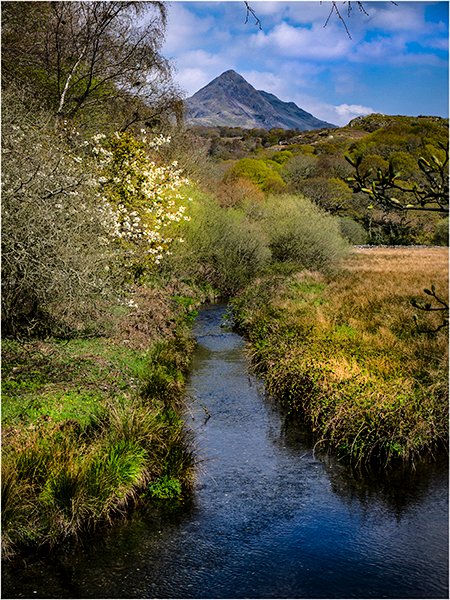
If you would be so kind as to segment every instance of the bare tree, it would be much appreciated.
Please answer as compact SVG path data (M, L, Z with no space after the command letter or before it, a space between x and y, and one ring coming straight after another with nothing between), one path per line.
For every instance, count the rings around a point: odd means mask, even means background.
M364 2L357 0L354 1L350 0L344 0L340 3L336 1L330 1L330 10L323 27L326 27L334 15L338 18L344 27L349 38L351 39L350 31L346 19L350 18L352 12L355 5L360 12L369 17L369 14L364 6ZM246 9L246 18L245 22L246 24L249 20L251 16L260 30L262 28L262 23L258 16L256 11L251 7L248 1L244 2ZM338 5L342 3L342 8ZM392 2L392 4L397 4L396 2Z

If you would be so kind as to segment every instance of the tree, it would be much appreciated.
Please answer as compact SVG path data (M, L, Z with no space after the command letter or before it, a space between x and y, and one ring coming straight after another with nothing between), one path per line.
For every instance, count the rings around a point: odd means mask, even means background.
M99 326L98 319L105 307L105 301L117 293L117 281L114 274L118 255L111 243L115 223L108 206L97 199L97 187L92 180L93 164L73 140L70 144L63 132L55 131L52 115L10 88L2 94L2 325L4 335L67 333Z
M419 211L436 212L444 214L449 213L449 179L448 175L449 153L448 145L438 143L440 151L440 157L437 152L428 159L420 157L417 162L418 167L423 177L423 183L414 182L410 183L400 180L401 173L396 171L392 160L387 169L378 168L375 177L371 168L367 170L363 168L363 159L362 155L354 157L346 154L346 160L355 168L355 175L347 179L355 193L362 192L368 195L374 203L386 209L394 209L404 211Z
M343 25L348 36L351 40L351 35L343 11L341 10L337 1L331 1L331 5L329 13L324 25L325 28L334 14L336 15ZM348 19L351 15L354 6L355 4L358 10L367 16L369 15L362 1L356 0L352 2L352 0L344 0L342 3L343 6L347 5L346 10ZM246 18L245 23L247 23L251 15L252 16L257 26L262 30L262 23L254 9L250 5L246 0L244 3L246 7ZM392 4L398 4L392 1Z
M2 8L2 41L3 85L19 80L25 85L30 81L40 86L56 116L62 119L72 118L83 108L119 100L133 107L124 128L135 122L155 119L158 115L169 110L180 113L181 107L178 96L172 82L169 62L159 54L166 25L166 10L163 2L76 2L6 2Z

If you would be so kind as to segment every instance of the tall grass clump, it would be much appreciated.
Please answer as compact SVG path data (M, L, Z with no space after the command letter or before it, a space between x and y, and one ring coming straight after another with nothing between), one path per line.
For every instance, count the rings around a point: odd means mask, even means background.
M190 496L194 474L194 458L192 441L181 416L184 379L192 349L192 341L182 334L155 344L148 352L135 352L118 347L112 349L107 343L100 356L101 344L94 340L87 344L89 360L69 360L61 351L60 344L52 345L53 354L44 359L49 347L41 343L36 357L42 372L27 376L22 370L28 365L14 344L9 344L11 355L8 359L14 366L6 368L6 408L3 418L2 478L2 545L4 558L9 558L25 548L53 548L68 539L72 540L128 512L133 508L171 501L178 502ZM66 369L75 371L61 384L66 387L69 381L78 388L77 394L56 394L55 368L61 368L63 356L67 362ZM81 340L72 340L65 352L79 352L83 345ZM93 395L82 388L92 386L105 391ZM97 354L96 361L92 352L95 347Z
M438 327L442 322L438 312L423 312L415 323L413 301L432 280L444 299L448 293L447 251L443 249L371 249L354 251L339 274L331 277L314 272L299 272L283 282L264 279L240 296L234 303L237 324L246 332L250 340L253 365L264 377L268 392L293 411L301 414L315 436L317 448L327 449L355 465L387 465L401 462L412 465L423 456L433 456L448 446L448 329Z

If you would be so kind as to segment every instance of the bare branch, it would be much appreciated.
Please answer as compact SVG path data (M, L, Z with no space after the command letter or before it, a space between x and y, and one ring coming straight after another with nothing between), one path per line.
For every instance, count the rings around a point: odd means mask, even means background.
M246 15L245 24L247 24L249 19L250 15L255 19L255 23L261 31L262 29L262 25L261 21L257 16L254 10L249 4L246 0L244 3L246 7Z

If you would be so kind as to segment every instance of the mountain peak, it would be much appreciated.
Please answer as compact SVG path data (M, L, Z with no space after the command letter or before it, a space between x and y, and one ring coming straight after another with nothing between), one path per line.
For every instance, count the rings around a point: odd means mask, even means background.
M221 74L218 78L238 78L243 79L243 77L237 73L237 72L232 69L229 69Z
M320 120L300 108L294 102L283 102L274 95L267 92L257 90L238 73L231 69L221 74L185 101L187 123L194 125L241 127L250 129L257 128L269 129L274 128L306 130L328 128L336 126Z

